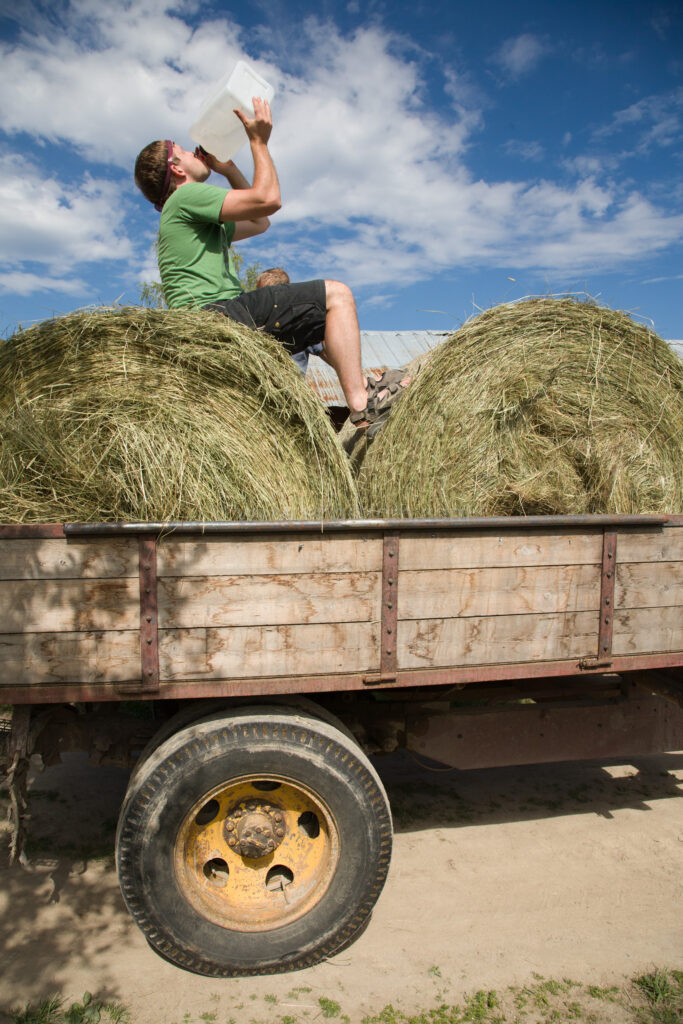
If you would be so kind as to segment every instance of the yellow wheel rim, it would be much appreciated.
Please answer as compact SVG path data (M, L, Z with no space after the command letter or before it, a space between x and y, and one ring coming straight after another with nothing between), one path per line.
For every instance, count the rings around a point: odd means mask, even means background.
M218 926L243 931L265 931L288 924L310 911L320 900L329 886L339 859L339 833L331 813L320 797L300 783L283 777L270 775L244 777L219 786L202 796L186 816L177 835L174 852L175 872L181 891L197 912Z

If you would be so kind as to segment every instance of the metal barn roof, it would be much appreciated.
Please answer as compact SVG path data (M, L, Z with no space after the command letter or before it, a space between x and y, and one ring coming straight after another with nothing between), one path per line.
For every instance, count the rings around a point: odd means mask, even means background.
M399 368L441 343L451 332L430 331L361 331L361 351L363 368L368 371L381 371L388 368ZM327 405L345 407L346 402L335 372L327 363L315 356L310 356L306 380ZM683 340L668 342L683 360Z
M371 372L404 366L443 341L450 332L430 331L361 331L361 357L364 370ZM346 402L335 372L327 363L315 356L310 356L306 380L328 406L346 406Z

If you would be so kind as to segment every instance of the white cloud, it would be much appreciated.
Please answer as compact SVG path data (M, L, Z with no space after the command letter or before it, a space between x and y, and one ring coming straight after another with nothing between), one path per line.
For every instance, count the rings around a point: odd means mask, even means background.
M65 142L75 147L90 160L112 163L129 168L131 159L147 140L179 133L188 126L203 98L225 71L245 54L237 42L239 30L226 18L205 22L195 32L173 12L193 9L185 0L143 0L135 5L119 0L103 4L96 0L72 0L63 9L61 25L55 26L56 19L35 25L31 34L24 34L16 46L0 45L0 126L8 133L28 132L50 143Z
M37 262L48 266L50 276L59 276L70 271L74 265L105 260L123 260L131 256L132 246L120 229L121 197L119 186L108 181L93 179L87 174L75 185L42 176L39 170L19 154L6 154L0 158L0 265L14 266L18 263Z
M41 292L56 292L71 295L82 295L87 289L87 284L80 278L57 278L19 271L9 272L0 272L0 293L26 296Z
M390 308L395 297L395 295L390 293L386 294L376 293L364 300L362 304L364 308Z
M671 18L667 11L662 10L654 12L650 20L650 24L654 31L660 39L665 40L671 28Z
M531 72L550 50L548 43L538 36L528 33L524 33L506 40L491 58L492 62L498 66L505 74L512 78L518 78Z
M567 157L562 160L562 166L571 173L585 179L586 178L594 179L599 177L608 170L616 167L618 163L618 159L613 156L606 157L604 156L599 157L592 155L581 155L574 157Z
M526 161L538 161L542 160L545 154L545 149L539 142L511 139L506 142L504 146L505 152L510 156L519 158Z
M626 131L629 137L628 151L646 154L656 147L669 148L680 140L683 124L683 86L667 94L653 95L644 98L617 112L609 123L595 130L593 134L594 139L601 140Z
M225 15L191 28L182 15L192 9L182 0L107 0L71 0L61 30L36 27L0 55L0 127L9 133L24 131L44 143L42 168L27 166L19 154L4 157L6 174L0 165L0 258L22 273L27 288L36 267L13 265L32 261L46 265L49 279L66 280L70 268L91 261L130 260L123 280L152 279L148 243L157 223L150 205L144 221L132 220L132 164L137 151L152 138L168 136L187 142L187 129L207 91L238 58L246 59L276 86L272 149L281 179L284 205L267 237L252 242L247 256L287 266L294 276L337 276L355 285L398 286L452 267L499 266L570 270L614 266L661 250L682 239L683 218L650 203L626 183L597 184L603 164L580 154L573 158L575 182L479 180L468 169L468 155L483 125L483 101L452 66L444 69L443 85L454 106L435 110L423 79L425 56L376 24L344 37L331 22L309 21L297 27L302 58L296 73L269 59L255 59L248 47L254 40ZM550 49L545 40L527 33L508 40L497 53L498 64L510 77L529 73ZM59 174L59 156L66 145L88 160L111 161L116 182L85 172L72 184ZM656 109L635 106L614 123L654 125ZM527 160L543 155L538 143L509 142ZM237 160L250 171L246 148ZM668 130L662 117L660 142Z
M677 275L657 277L643 280L642 284L652 284L663 283L672 281L677 280L683 280L683 274L677 274Z

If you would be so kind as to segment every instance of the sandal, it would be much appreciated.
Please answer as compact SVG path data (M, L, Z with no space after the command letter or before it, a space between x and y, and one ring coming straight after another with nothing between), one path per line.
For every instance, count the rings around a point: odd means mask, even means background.
M389 415L392 405L401 397L411 380L405 369L386 370L379 379L367 378L366 387L368 394L368 401L365 410L350 413L349 418L351 423L356 426L358 430L367 430L370 436L374 436L385 422Z
M350 413L348 418L352 424L357 427L357 432L363 432L367 431L370 436L374 436L379 426L384 424L388 418L390 411L390 407L385 408L382 412L377 413L368 405L364 410Z
M381 400L382 405L385 400L389 402L392 400L390 396L395 396L411 382L411 378L405 368L399 369L389 369L384 371L378 379L370 377L366 378L366 389L368 393L369 400L378 398L381 392L386 390L389 394Z

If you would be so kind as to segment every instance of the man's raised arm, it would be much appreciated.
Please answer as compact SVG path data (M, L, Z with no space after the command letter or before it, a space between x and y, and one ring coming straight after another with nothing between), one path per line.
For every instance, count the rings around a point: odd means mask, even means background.
M254 178L251 186L232 161L222 163L208 153L205 158L207 164L212 170L224 175L232 186L232 190L227 193L223 202L220 215L220 222L236 222L235 240L265 231L269 224L268 217L281 208L281 198L278 177L267 145L272 129L272 122L269 104L259 98L253 98L254 118L248 118L239 110L234 111L244 125L250 144L254 165Z

